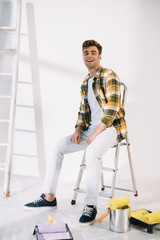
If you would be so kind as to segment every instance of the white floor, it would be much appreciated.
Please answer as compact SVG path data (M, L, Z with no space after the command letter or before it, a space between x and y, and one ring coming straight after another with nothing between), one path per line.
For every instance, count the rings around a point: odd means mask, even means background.
M84 195L79 193L76 205L71 205L72 193L73 195L74 182L71 183L67 182L60 182L57 194L58 206L57 210L48 211L48 210L32 212L24 211L22 206L26 203L35 199L41 192L42 184L32 180L25 180L13 178L11 186L11 196L8 198L4 198L1 193L0 198L0 240L32 240L36 238L32 236L34 226L43 223L48 222L48 214L52 215L54 222L64 222L68 224L73 236L74 240L108 240L112 239L117 240L147 240L160 239L160 225L156 225L156 229L154 229L153 234L148 234L145 229L139 226L131 226L131 230L126 233L116 233L109 230L109 216L100 223L97 222L93 225L89 227L79 227L78 222L83 206ZM131 205L131 210L143 209L147 209L152 211L156 211L160 210L160 186L150 181L139 181L137 184L139 192L139 196L135 198L132 193L126 193L117 191L115 197L126 196L130 197ZM101 216L105 212L108 205L108 199L99 198L98 211L97 218ZM0 190L2 194L2 175L0 171L0 183L1 181Z

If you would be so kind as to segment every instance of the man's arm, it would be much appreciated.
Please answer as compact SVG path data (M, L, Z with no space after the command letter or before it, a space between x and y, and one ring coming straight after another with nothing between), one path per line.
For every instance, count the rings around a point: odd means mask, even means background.
M75 132L72 134L71 138L71 142L77 144L79 144L79 142L81 138L82 133L84 125L83 118L81 112L82 101L81 101L79 110L78 115L78 117L75 128Z
M120 81L117 75L113 72L112 73L111 72L107 78L107 87L105 90L105 98L107 99L107 103L104 107L104 115L102 119L100 120L108 127L112 126L113 121L115 120L119 111L121 107L120 90Z
M90 144L96 137L98 135L104 130L108 127L111 127L113 122L115 119L119 110L121 105L120 102L120 84L118 76L114 73L111 73L108 77L107 82L108 80L108 88L105 89L105 96L107 100L107 104L105 105L105 109L103 118L102 118L100 123L98 126L88 138L87 141L88 144Z

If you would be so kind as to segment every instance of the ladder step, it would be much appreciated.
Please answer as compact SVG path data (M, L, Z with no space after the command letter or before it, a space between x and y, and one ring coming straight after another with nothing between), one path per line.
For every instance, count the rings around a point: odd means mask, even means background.
M6 164L4 163L0 163L0 169L4 169L6 166Z
M112 172L113 174L114 170L113 168L112 168L102 167L102 171ZM84 170L86 169L86 165L81 165L80 168Z
M105 198L111 198L111 195L107 193L102 191L103 192L98 192L98 195ZM75 189L73 190L77 193L86 193L86 190L81 188L79 189Z
M0 73L0 77L13 77L13 73Z
M9 96L5 95L0 95L0 99L11 99L12 96L8 95Z
M29 35L28 33L21 33L21 36L26 37L30 36Z
M21 129L15 129L15 131L22 132L32 133L36 133L36 131L35 130L31 130Z
M17 49L0 49L0 55L15 55L17 51L15 50Z
M113 168L112 168L102 167L102 171L112 172L113 174L114 170Z
M21 84L26 84L31 85L33 83L29 82L19 81L17 82Z
M13 153L14 156L29 157L32 158L36 158L39 157L35 155L25 154Z
M86 193L86 190L81 188L79 189L75 189L73 190L77 193Z
M16 31L16 27L5 27L1 26L0 29L0 31Z
M103 192L99 192L98 195L105 198L112 198L112 196L108 193L101 191Z
M0 119L0 123L9 123L11 121L8 119Z
M130 192L134 192L134 190L123 188L115 187L116 190L120 190ZM111 188L111 186L104 185L103 187L106 188Z
M24 105L16 104L17 107L28 108L34 108L34 106L26 105Z
M128 145L124 142L123 142L119 144L121 145L120 146ZM112 147L113 148L117 147L117 146L117 144Z
M124 146L128 144L125 143L124 142L120 143L120 146Z
M0 147L7 147L9 145L6 143L0 143Z

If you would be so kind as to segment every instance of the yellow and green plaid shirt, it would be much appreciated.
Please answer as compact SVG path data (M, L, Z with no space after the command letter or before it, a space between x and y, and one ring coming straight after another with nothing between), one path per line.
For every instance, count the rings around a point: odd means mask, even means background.
M109 127L114 126L117 132L118 136L118 141L120 141L124 138L127 133L127 128L125 118L125 114L124 110L121 105L120 82L119 78L112 70L104 68L100 66L98 69L94 78L93 87L94 94L98 102L104 113L104 117L100 120ZM87 130L90 124L91 120L91 114L88 102L88 80L90 77L89 73L81 85L81 101L80 108L78 114L78 119L75 127L81 126L83 130Z

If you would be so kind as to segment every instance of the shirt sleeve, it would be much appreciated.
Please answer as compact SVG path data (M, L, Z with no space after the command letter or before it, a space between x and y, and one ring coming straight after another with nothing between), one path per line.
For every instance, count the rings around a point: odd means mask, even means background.
M80 106L78 114L78 117L75 127L76 128L79 126L83 129L87 128L85 127L84 116L83 117L84 114L82 112L82 103L81 101Z
M113 121L115 120L118 112L121 106L120 93L120 81L117 75L113 72L107 76L106 83L105 93L105 97L107 101L107 104L105 105L104 114L103 118L101 120L103 123L107 125L107 127L113 126L112 125Z

